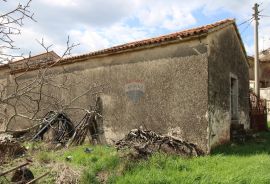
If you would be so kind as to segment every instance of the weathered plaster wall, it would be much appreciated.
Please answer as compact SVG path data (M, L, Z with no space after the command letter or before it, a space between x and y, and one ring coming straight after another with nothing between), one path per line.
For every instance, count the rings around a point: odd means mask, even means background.
M231 26L219 31L214 33L208 36L209 42L209 133L210 147L226 142L230 140L230 126L231 122L230 107L230 75L235 75L238 79L238 109L239 117L238 123L244 124L245 128L249 128L249 104L248 100L249 94L249 82L248 65L245 58L245 54L243 52L233 26Z
M7 83L9 74L9 68L3 67L5 68L0 68L0 98L3 99L4 99L6 95L6 91L8 82ZM7 114L6 105L0 105L0 131L3 131L5 128L5 121Z
M69 91L64 93L52 87L47 86L44 90L52 94L60 96L67 102L79 95L84 91L89 84L98 86L101 84L106 86L102 93L99 94L103 102L104 128L106 140L110 143L121 138L129 131L142 125L147 128L165 134L169 134L182 138L199 145L203 150L207 151L208 136L207 132L208 120L206 116L208 108L207 104L208 98L208 76L207 47L202 43L206 40L203 39L199 40L151 48L144 48L143 50L112 55L104 57L92 58L86 61L53 68L51 73L62 73L55 76L55 79L59 81L66 77L71 84L77 84L72 86ZM94 100L97 95L88 95L71 104L74 107L79 106L88 109L90 105L94 105ZM67 112L73 120L77 122L84 116L82 111L71 110ZM133 94L127 94L130 85L141 92L137 97ZM27 79L35 76L35 70L24 76L21 80ZM17 123L13 123L10 128L18 128ZM45 114L44 110L41 114Z

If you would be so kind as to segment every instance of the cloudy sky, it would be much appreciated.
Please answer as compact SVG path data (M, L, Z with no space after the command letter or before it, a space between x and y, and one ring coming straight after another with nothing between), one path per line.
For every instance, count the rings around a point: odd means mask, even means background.
M22 50L18 51L27 54L30 50L34 55L45 51L37 44L36 39L44 38L47 45L53 44L52 50L61 55L65 47L68 34L72 41L81 44L73 50L73 55L81 54L124 43L132 41L156 36L215 22L227 18L235 18L238 25L252 17L252 8L255 2L252 0L152 0L53 0L33 0L31 4L31 10L35 15L36 22L30 21L26 21L22 30L22 34L15 38L16 44ZM269 15L260 18L260 50L270 47L270 5L270 0L261 0L260 5L261 15ZM253 23L247 22L238 27L243 39L248 53L253 55ZM18 2L24 2L24 0L8 0L7 3L0 2L0 14L15 7Z

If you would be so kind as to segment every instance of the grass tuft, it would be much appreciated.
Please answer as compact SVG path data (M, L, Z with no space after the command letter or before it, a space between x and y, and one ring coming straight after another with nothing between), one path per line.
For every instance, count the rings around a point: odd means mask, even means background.
M41 151L43 152L41 152L37 154L37 158L40 163L48 164L55 159L53 159L53 154L52 153Z

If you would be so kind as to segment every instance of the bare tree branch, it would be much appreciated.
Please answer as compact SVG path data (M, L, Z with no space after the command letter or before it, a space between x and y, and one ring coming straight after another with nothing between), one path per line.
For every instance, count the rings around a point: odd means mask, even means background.
M0 83L0 111L3 110L0 114L5 120L5 131L10 131L9 126L10 128L11 123L16 123L18 118L22 123L23 121L32 122L32 126L23 130L28 130L37 127L43 115L52 110L60 112L73 111L81 111L85 113L92 113L92 107L83 107L79 102L87 97L95 98L105 90L109 85L104 83L96 84L84 85L84 89L80 89L80 93L72 93L72 89L74 89L81 84L83 80L83 75L81 80L70 80L72 77L77 79L81 76L76 75L73 76L64 66L59 64L63 59L71 55L72 50L80 44L76 43L72 43L68 35L66 43L66 47L62 54L59 58L51 60L47 59L41 62L33 59L30 52L27 58L22 55L15 56L9 52L0 52L0 64L9 61L8 65L11 73L9 81L5 84ZM24 19L29 19L35 21L30 10L30 6L31 0L30 0L24 5L19 4L14 10L0 15L0 49L17 49L12 36L20 34L20 29L23 25ZM53 44L47 45L43 38L39 40L36 39L37 43L44 49L45 53L50 54ZM22 58L22 60L15 62L10 62L18 58ZM2 0L3 4L7 1Z
M11 53L12 50L17 49L19 49L15 46L15 42L13 38L13 37L21 34L20 28L24 25L24 21L25 19L29 19L33 21L37 21L34 19L34 15L30 10L30 5L32 1L33 0L28 0L24 5L19 3L14 9L0 14L0 49L6 49L8 53L2 54L4 53L0 52L0 63L5 63L8 61L12 61L14 57L20 57ZM6 0L2 0L2 3L7 3L7 1Z

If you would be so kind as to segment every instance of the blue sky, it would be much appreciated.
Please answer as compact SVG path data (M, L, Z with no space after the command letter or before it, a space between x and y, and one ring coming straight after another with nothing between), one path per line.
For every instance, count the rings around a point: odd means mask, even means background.
M31 10L35 15L37 22L27 21L22 29L22 34L14 38L18 47L21 48L18 52L28 54L30 50L34 55L45 51L37 44L36 40L43 38L48 45L53 44L52 50L61 55L65 47L67 36L69 35L72 41L81 44L73 50L73 55L81 54L136 40L157 36L211 23L228 18L235 18L238 25L251 17L253 12L252 7L256 1L250 0L146 0L75 0L34 0L31 4ZM260 50L270 47L270 17L261 17L260 24ZM249 55L253 55L253 21L251 24L247 23L240 26L239 29L247 51ZM261 14L270 15L270 0L259 1ZM13 7L19 2L23 3L26 0L14 0L7 2L5 6L0 6L0 12L4 12ZM0 4L5 3L1 1Z

